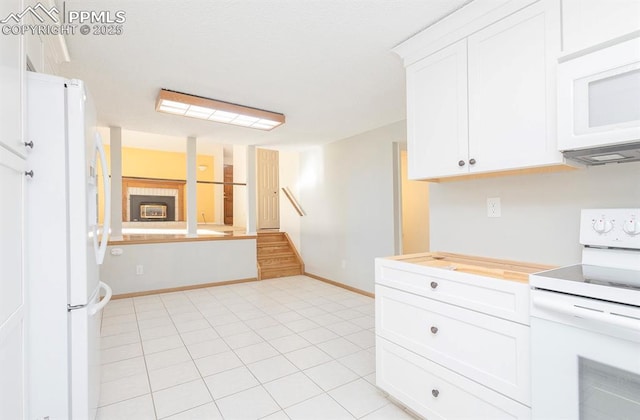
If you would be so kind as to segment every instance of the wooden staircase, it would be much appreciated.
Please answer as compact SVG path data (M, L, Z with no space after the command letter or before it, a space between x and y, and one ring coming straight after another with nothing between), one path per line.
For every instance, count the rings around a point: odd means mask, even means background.
M257 243L257 253L258 275L259 280L289 276L304 274L304 264L299 254L292 243L288 235L284 232L258 232Z

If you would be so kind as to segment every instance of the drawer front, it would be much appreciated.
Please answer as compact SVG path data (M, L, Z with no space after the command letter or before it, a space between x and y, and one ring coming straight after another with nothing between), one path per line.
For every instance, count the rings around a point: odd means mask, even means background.
M419 265L382 259L376 259L376 283L448 303L524 324L529 325L529 284L521 282L497 279L478 275L420 266Z
M490 316L459 308L455 306L377 285L376 290L376 334L384 338L508 396L528 405L530 401L530 334L529 327Z
M430 420L443 419L451 420L458 419L490 420L513 419L530 419L530 409L477 383L458 375L439 365L419 356L377 336L376 341L376 385L412 410Z

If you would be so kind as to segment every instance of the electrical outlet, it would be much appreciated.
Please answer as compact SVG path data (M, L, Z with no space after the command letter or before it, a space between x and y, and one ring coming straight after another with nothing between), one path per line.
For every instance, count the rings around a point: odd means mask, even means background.
M487 198L487 216L493 218L501 217L501 201L499 197L489 197L491 198Z
M143 275L144 273L144 269L143 265L136 265L136 275Z

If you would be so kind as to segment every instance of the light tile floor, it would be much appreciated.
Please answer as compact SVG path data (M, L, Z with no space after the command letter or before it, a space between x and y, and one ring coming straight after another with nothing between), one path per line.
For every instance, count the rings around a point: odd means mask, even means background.
M189 419L193 420L308 419L328 420L349 419L413 419L410 415L388 400L375 386L374 300L370 298L303 276L283 278L112 301L105 307L102 326L102 387L97 420Z

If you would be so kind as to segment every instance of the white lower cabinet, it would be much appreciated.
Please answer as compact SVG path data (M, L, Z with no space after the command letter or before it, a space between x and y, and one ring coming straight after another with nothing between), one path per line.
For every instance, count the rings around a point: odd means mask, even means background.
M376 286L376 333L380 336L435 362L448 367L465 376L525 403L529 403L530 389L528 378L528 366L521 362L529 360L529 327L465 309L399 291L382 286Z
M489 420L514 419L530 419L530 408L508 398L423 357L417 355L382 338L376 337L376 381L378 386L414 412L430 420L460 419Z
M418 414L429 419L524 419L530 418L530 329L528 325L528 307L520 302L528 302L529 289L526 283L454 272L379 258L376 262L376 284L375 293L377 386ZM466 281L470 287L445 287L460 284ZM504 317L508 306L512 312L512 317ZM486 298L486 307L478 303L482 297Z

